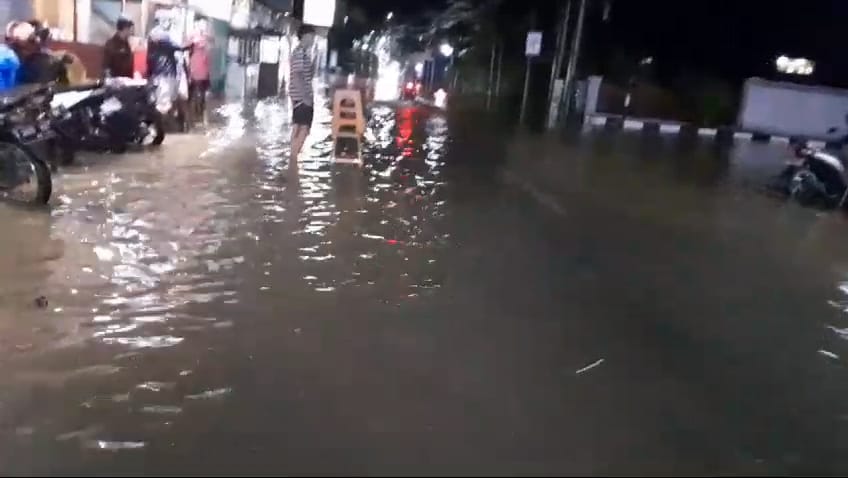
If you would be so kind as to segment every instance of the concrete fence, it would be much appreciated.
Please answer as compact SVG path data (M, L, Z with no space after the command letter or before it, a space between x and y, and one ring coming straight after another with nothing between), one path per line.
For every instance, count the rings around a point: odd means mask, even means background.
M783 143L787 144L805 139L801 136L794 137L742 131L733 126L713 128L705 127L689 123L653 118L631 117L599 111L602 106L599 101L602 86L603 78L599 76L591 76L587 80L584 114L584 129L601 129L607 131L636 131L646 135L676 135L682 138L711 138L718 142L745 141ZM844 141L838 140L831 141L815 140L808 140L808 144L814 147L833 149L841 149Z
M585 117L584 130L623 131L639 132L645 135L670 135L677 136L683 139L711 138L718 142L749 141L768 143L767 142L788 144L802 138L797 138L739 131L732 127L708 128L685 123L662 121L664 120L636 118L628 118L614 115L592 114ZM829 142L813 140L807 143L813 147L833 149L838 149L842 147L842 142Z

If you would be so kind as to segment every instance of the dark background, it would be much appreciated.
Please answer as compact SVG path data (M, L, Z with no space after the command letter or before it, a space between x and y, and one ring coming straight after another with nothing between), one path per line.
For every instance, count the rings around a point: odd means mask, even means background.
M806 57L814 61L817 67L812 77L793 80L848 87L847 53L843 46L848 35L848 1L830 0L785 1L741 0L736 2L716 0L613 0L608 21L602 21L605 0L588 0L582 61L584 68L607 74L616 57L636 59L647 56L655 58L653 73L659 83L668 83L684 71L713 75L736 83L749 76L760 76L779 79L774 70L774 59L781 54ZM505 0L500 9L501 21L529 27L531 13L536 11L536 26L546 31L546 47L550 47L555 37L556 7L564 2L533 0ZM444 7L447 1L350 0L351 5L359 6L374 20L382 19L389 10L394 12L396 22L413 21L425 11ZM524 47L517 41L516 49Z

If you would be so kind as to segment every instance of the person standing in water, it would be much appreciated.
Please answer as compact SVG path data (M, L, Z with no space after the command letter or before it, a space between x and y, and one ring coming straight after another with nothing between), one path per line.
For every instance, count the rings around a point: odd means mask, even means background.
M176 57L176 53L188 50L190 46L182 46L177 44L172 37L171 30L174 23L169 10L157 10L154 19L154 26L148 35L147 56L147 71L150 81L156 88L156 101L157 109L164 115L171 116L175 111L178 128L182 131L186 130L186 122L184 105L179 96L179 69L184 67Z
M213 41L208 32L207 22L199 20L196 24L196 30L191 40L191 47L189 59L189 111L192 116L192 123L199 121L206 125L207 121L206 110L206 101L210 85L210 51Z
M134 77L133 52L128 39L134 34L134 25L131 20L124 18L118 18L116 25L116 33L105 43L103 53L103 72L105 77L125 77L130 78Z
M315 35L313 27L306 25L301 25L297 32L299 43L292 53L290 60L290 76L288 91L292 107L291 163L296 165L298 156L310 131L313 120L314 109L313 86L314 62L311 53Z

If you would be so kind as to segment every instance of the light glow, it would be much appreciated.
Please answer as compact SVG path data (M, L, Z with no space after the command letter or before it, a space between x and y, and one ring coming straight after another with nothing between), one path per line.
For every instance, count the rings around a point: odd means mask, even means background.
M303 23L315 26L328 27L332 26L335 13L335 0L304 0L304 4Z
M447 101L447 92L443 89L439 88L434 94L434 103L436 107L441 108L445 108Z
M377 101L392 101L398 99L401 74L400 64L396 61L390 61L385 64L381 61L378 67L378 77L375 86L374 99Z
M446 57L448 57L452 56L454 52L454 48L449 44L448 43L444 43L440 46L439 50L442 55Z
M805 58L791 58L782 54L775 60L775 64L777 71L782 73L807 76L812 74L814 70L814 62Z

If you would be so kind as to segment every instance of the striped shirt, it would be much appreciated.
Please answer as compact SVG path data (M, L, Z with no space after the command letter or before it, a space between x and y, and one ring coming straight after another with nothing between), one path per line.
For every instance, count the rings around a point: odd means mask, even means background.
M293 51L290 60L290 76L288 88L289 96L294 106L302 103L313 106L313 88L312 84L314 72L314 65L311 56L305 47L301 44L296 47Z

